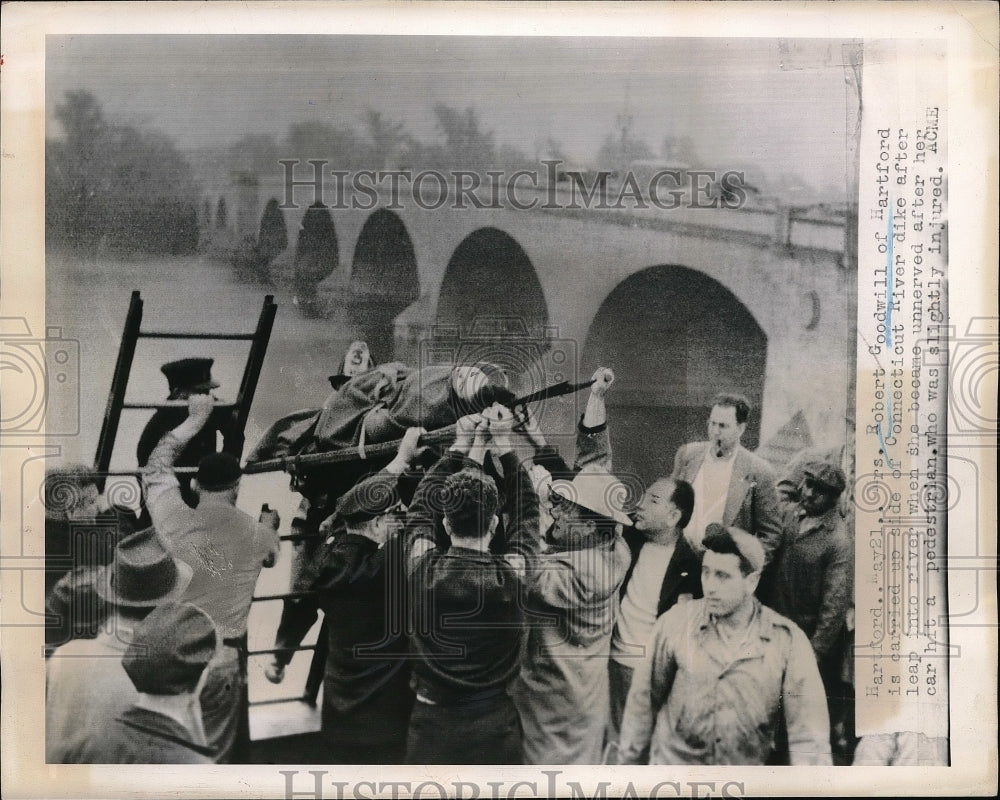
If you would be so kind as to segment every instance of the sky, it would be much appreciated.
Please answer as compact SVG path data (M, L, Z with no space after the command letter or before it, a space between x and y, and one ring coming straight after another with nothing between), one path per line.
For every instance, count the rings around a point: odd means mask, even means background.
M551 135L572 159L587 166L622 112L632 115L634 134L658 151L665 135L692 136L702 166L727 170L753 163L770 172L794 173L814 187L844 187L846 94L839 41L821 40L555 37L203 35L84 35L47 38L46 94L50 136L60 133L51 113L67 89L87 89L99 99L109 119L160 129L186 149L229 144L247 133L270 133L280 138L293 123L314 118L359 129L366 106L406 124L424 142L438 139L432 108L437 101L459 108L475 107L485 127L495 131L498 142L512 144L532 156L545 153L541 143Z

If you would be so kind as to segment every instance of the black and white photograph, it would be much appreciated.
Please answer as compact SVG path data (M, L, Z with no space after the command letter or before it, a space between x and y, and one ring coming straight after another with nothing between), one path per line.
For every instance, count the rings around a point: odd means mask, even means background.
M954 564L985 568L996 527L980 529L983 478L959 450L995 432L996 325L964 322L988 317L995 288L956 318L957 211L968 208L952 171L959 101L949 100L949 38L921 31L908 43L867 36L861 25L762 35L683 26L659 3L617 32L573 26L573 4L540 13L529 33L483 20L469 31L386 4L384 29L321 4L311 13L276 3L274 30L263 8L234 14L235 26L182 20L207 4L150 9L124 3L119 29L112 4L93 4L107 25L49 26L35 51L37 227L4 258L34 263L41 316L3 307L5 581L20 610L3 621L32 641L17 658L36 683L32 725L42 772L90 764L91 788L63 784L60 796L143 796L128 765L200 765L166 772L172 796L198 791L197 774L244 796L686 796L692 775L713 776L708 796L760 794L805 767L838 777L799 787L829 794L865 791L862 767L955 767L966 754L955 742L997 731L995 710L979 724L955 712L957 676L990 656L963 648L963 624L996 625L988 575L970 589ZM4 139L4 169L20 157Z

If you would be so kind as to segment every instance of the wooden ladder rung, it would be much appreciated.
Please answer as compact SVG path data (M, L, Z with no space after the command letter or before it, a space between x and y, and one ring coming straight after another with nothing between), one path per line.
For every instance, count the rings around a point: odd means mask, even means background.
M163 401L155 403L123 403L121 406L122 410L154 410L175 408L186 409L189 407L188 400L176 400L174 401ZM213 408L230 409L235 408L236 404L232 402L216 402Z
M205 340L221 340L244 341L252 341L255 337L256 333L209 333L187 332L149 331L142 331L138 334L138 338L172 339Z

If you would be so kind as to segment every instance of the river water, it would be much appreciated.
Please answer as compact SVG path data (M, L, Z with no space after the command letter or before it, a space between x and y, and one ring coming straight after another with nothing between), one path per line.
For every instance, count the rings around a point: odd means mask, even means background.
M343 321L304 318L292 302L291 294L282 288L241 283L230 267L201 256L123 259L49 253L47 260L47 328L60 328L62 338L80 342L78 392L51 392L47 415L66 423L79 414L79 433L49 438L58 447L60 460L93 462L131 292L138 288L144 301L143 331L253 332L265 294L274 294L278 311L246 432L247 449L252 447L263 430L278 418L294 410L321 406L330 391L327 376L335 372L356 332ZM249 347L248 343L196 342L180 340L146 341L138 345L126 400L137 402L158 402L167 396L167 383L159 368L163 362L189 356L209 356L217 359L212 373L222 385L215 393L222 400L235 398ZM255 516L265 501L280 512L284 534L299 500L282 473L246 476L237 505ZM263 680L264 657L250 659L251 701L301 695L311 652L298 653L280 687ZM123 415L111 468L134 469L135 444L150 411L125 411ZM279 602L255 603L249 621L251 649L271 647L280 611ZM286 591L288 585L291 545L285 541L280 561L274 569L262 570L257 595ZM315 641L315 628L305 642Z

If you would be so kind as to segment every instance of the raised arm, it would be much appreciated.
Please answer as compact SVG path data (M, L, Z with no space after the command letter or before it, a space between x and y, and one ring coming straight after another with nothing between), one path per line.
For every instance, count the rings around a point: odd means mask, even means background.
M175 428L163 435L153 450L143 473L143 479L147 500L152 512L152 506L161 496L175 491L179 494L179 486L174 470L175 461L182 450L204 427L211 415L214 407L214 400L210 395L196 394L189 397L188 401L189 413L187 418Z
M533 568L539 548L539 512L538 499L526 470L522 466L512 446L513 417L508 409L494 406L495 414L489 421L490 449L499 458L504 474L504 494L506 499L508 515L505 555L513 567L523 576Z
M614 375L611 370L603 367L595 371L592 385L585 412L579 424L578 429L574 470L578 471L587 465L596 464L609 472L612 468L611 446L607 426L607 416L605 396L614 380Z
M164 435L154 449L143 472L143 482L147 506L154 526L170 547L180 548L174 553L188 562L195 558L181 549L181 543L200 530L200 523L196 514L183 500L174 469L175 461L188 442L201 431L211 415L214 403L210 395L191 395L188 401L189 415L181 424Z
M473 463L467 455L473 444L476 429L480 415L470 415L459 420L456 426L456 439L454 444L428 471L418 485L408 509L404 533L404 555L408 572L412 571L426 553L439 547L438 527L442 514L440 495L448 476Z

